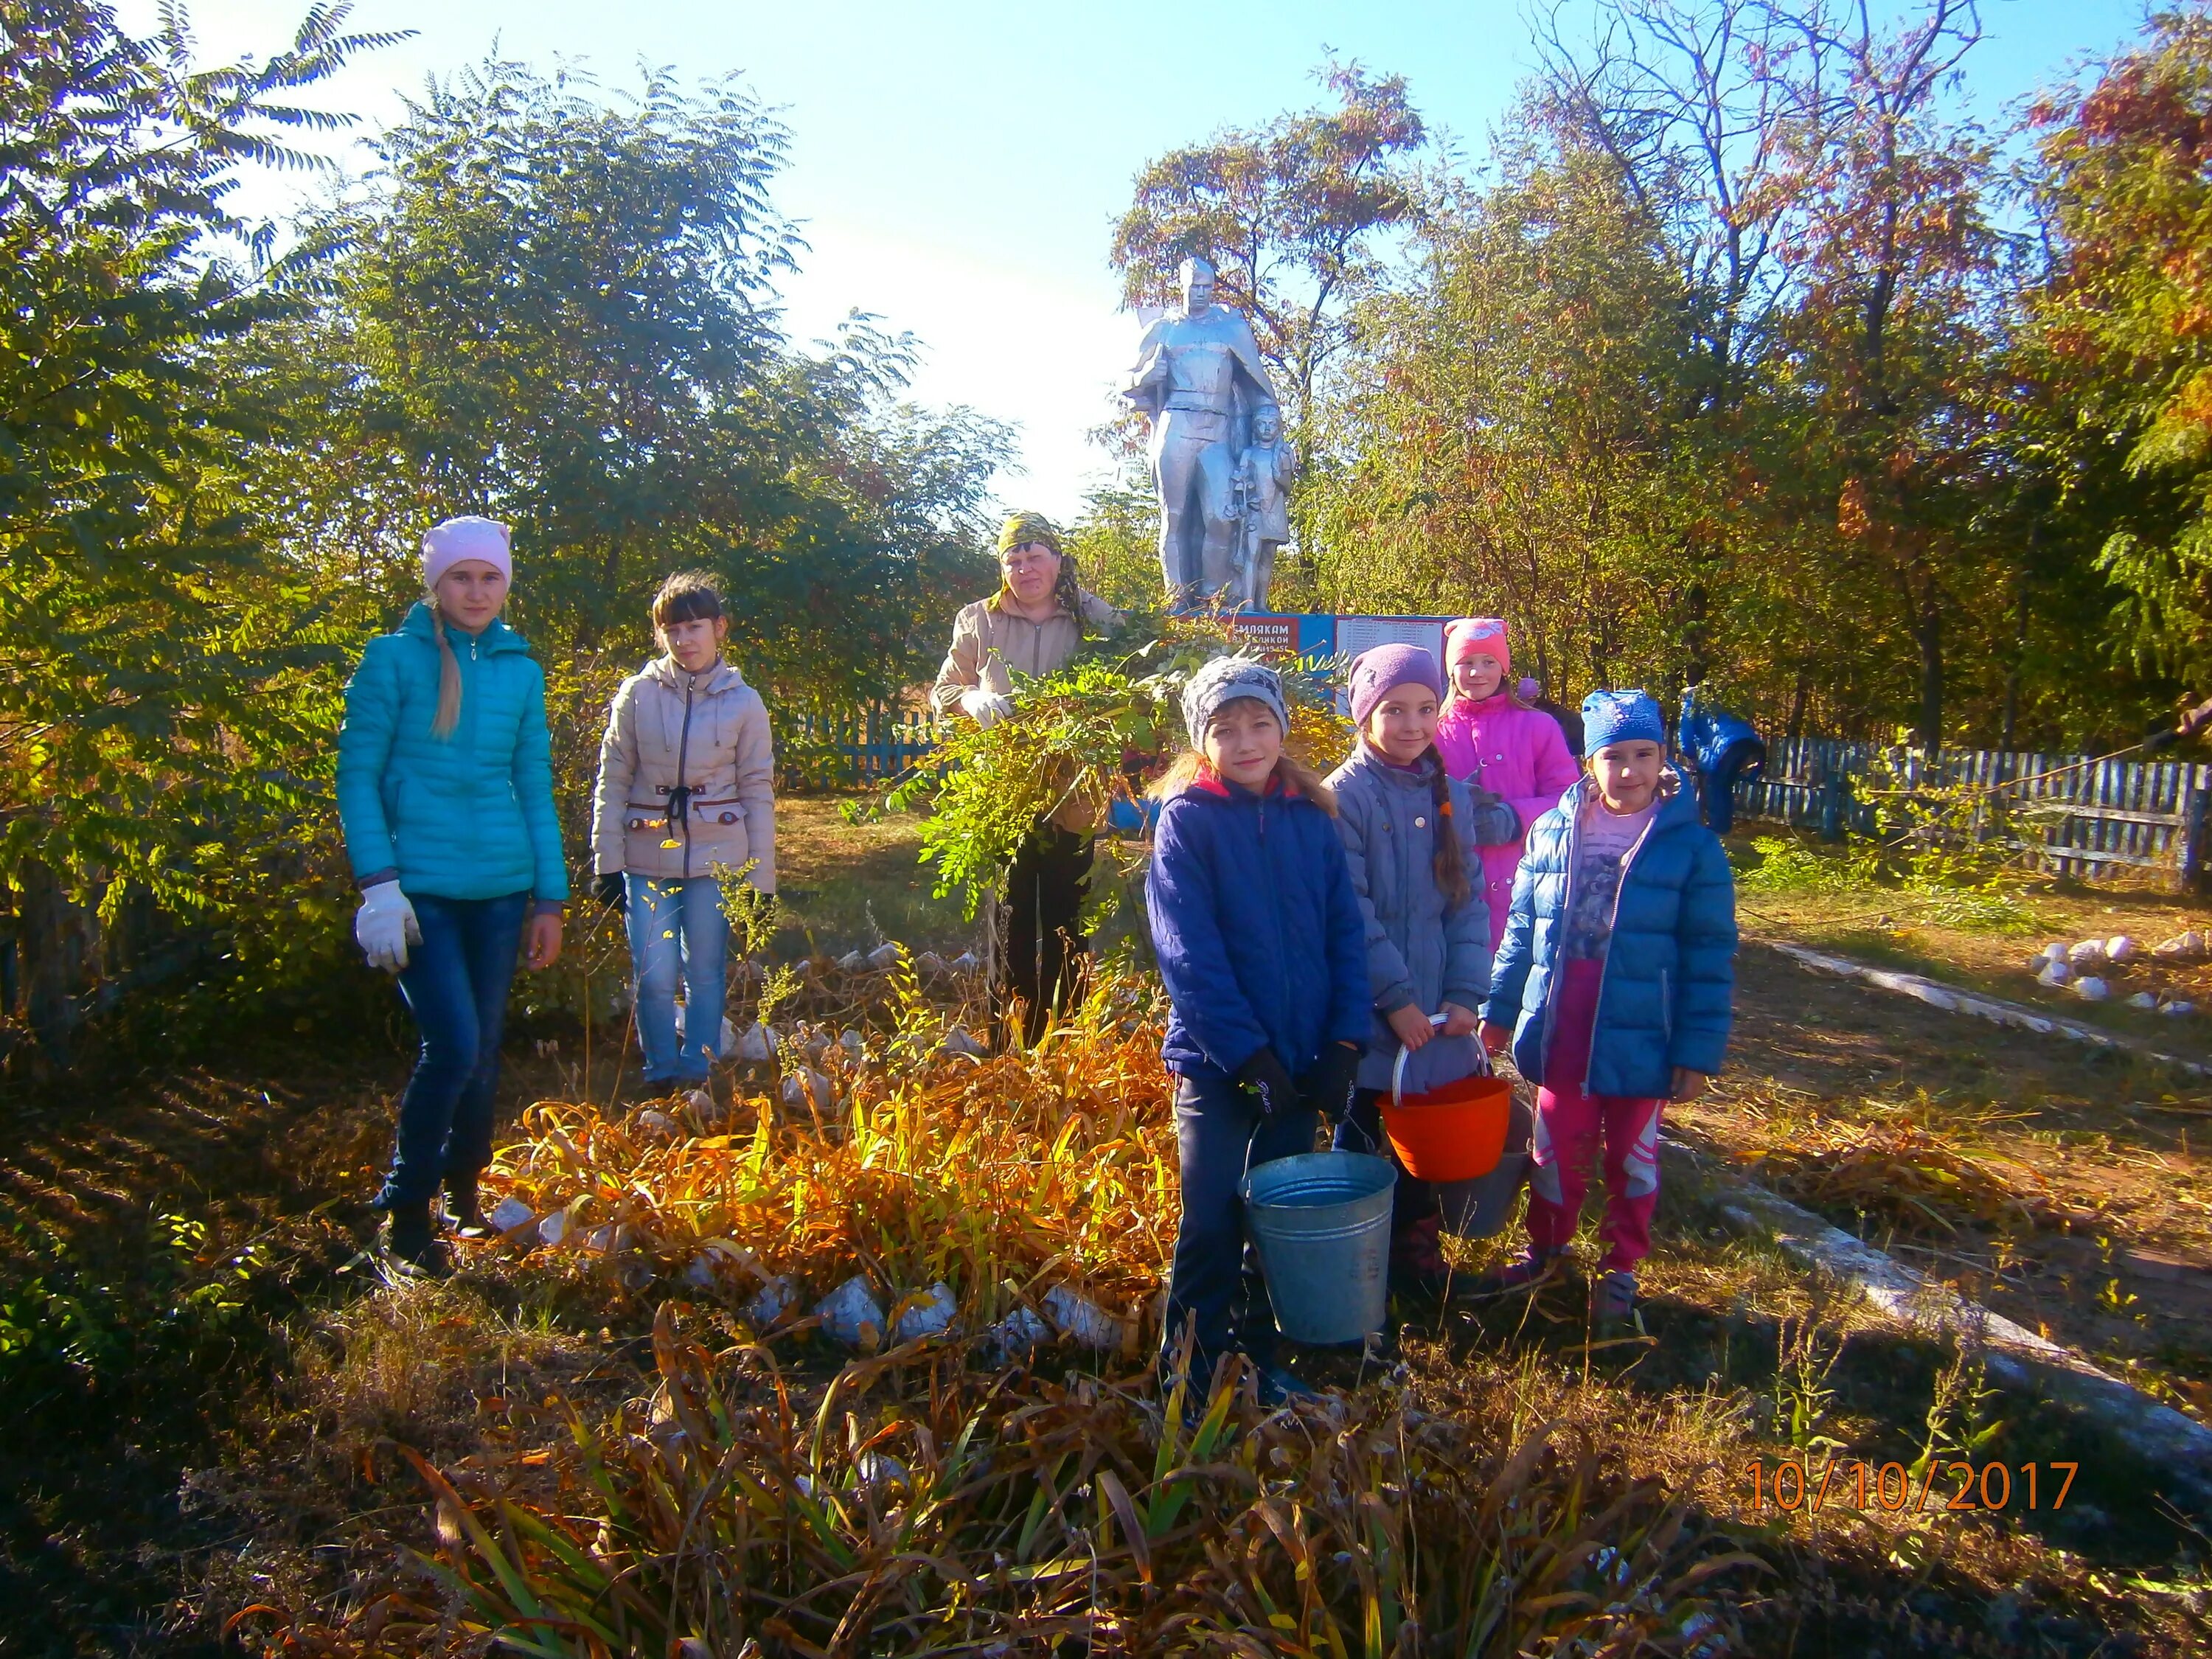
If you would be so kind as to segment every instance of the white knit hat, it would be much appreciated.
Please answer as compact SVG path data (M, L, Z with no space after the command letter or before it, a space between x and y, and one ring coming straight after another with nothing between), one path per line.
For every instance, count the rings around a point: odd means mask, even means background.
M1243 697L1258 701L1271 711L1286 734L1290 725L1279 675L1259 661L1237 655L1212 659L1194 673L1182 694L1181 703L1193 748L1202 748L1207 726L1218 709L1229 702Z
M452 565L472 559L489 563L512 580L511 528L506 523L478 515L465 515L443 521L425 532L422 543L423 580L425 589L434 588Z

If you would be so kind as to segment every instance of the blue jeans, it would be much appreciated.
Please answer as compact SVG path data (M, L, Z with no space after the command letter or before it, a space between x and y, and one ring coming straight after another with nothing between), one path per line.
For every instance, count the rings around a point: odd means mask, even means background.
M720 884L714 878L651 878L630 872L626 877L628 934L634 963L635 1016L647 1084L704 1083L717 1054L726 998L727 951L730 933ZM679 1046L674 1017L679 975L684 989L685 1033Z
M1263 1118L1249 1092L1229 1078L1180 1078L1175 1100L1182 1211L1172 1258L1163 1346L1164 1361L1172 1362L1188 1322L1195 1318L1196 1346L1191 1376L1203 1389L1219 1358L1239 1348L1262 1364L1271 1361L1276 1343L1274 1322L1255 1251L1245 1238L1243 1200L1237 1192L1249 1158L1251 1167L1314 1150L1319 1114L1293 1106Z
M419 894L410 896L422 935L399 976L399 988L416 1022L422 1040L417 1061L401 1102L395 1155L379 1202L394 1209L428 1203L445 1177L471 1178L489 1162L503 1022L511 982L517 968L529 896L519 893L489 900L457 900Z

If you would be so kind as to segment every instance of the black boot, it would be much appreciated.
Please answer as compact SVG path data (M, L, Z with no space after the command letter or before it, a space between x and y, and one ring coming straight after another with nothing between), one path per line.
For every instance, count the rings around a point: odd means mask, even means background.
M1440 1246L1440 1215L1433 1212L1418 1218L1395 1230L1390 1243L1389 1275L1393 1289L1432 1300L1444 1297L1452 1277Z
M465 1175L448 1175L444 1184L444 1216L448 1225L461 1237L477 1240L489 1236L490 1231L480 1212L477 1173L471 1172Z
M448 1277L453 1269L450 1251L445 1242L435 1235L430 1218L428 1200L414 1204L389 1206L390 1222L386 1246L388 1257L396 1268L407 1274L438 1278Z

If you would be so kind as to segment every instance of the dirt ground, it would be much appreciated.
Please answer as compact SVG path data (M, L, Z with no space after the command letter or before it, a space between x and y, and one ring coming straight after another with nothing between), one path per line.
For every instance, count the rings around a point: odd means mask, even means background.
M1739 895L1739 915L1746 936L1789 939L1874 964L1911 971L2130 1036L2191 1059L2212 1060L2212 962L2169 963L2151 957L2151 947L2185 932L2212 930L2212 902L2142 883L2112 886L2039 879L2005 892L2002 905L1988 906L1981 926L1951 919L1982 908L1965 902L1868 886L1832 892L1765 891L1749 884ZM2118 936L2134 939L2142 952L2123 966L2097 970L2112 994L2101 1003L2038 983L2031 961L2047 944ZM2196 1005L2189 1015L2170 1016L2127 1006L2127 999L2144 990ZM1730 837L1730 852L1741 869L1758 861L1752 843L1774 835L1772 826L1752 826Z
M1853 1203L1847 1182L1763 1173L1842 1225L2027 1325L2096 1357L2203 1421L2212 1419L2212 1089L2173 1070L2066 1040L1990 1025L1863 984L1810 971L1756 941L1762 896L1748 900L1739 982L1738 1033L1730 1073L1712 1095L1672 1115L1684 1137L1748 1161L1812 1138L1825 1146L1857 1129L1891 1133L1885 1154L1911 1164L1917 1146L1923 1176L1907 1181L1936 1196L1910 1206L1869 1189ZM1990 1216L1946 1194L1953 1158L1970 1158L1993 1197L2017 1198L2020 1212ZM2008 961L2018 951L1966 934L1966 949L1942 938L1942 957L1923 939L1916 966ZM1944 976L2028 1000L1993 972L1979 976L1955 969ZM2139 902L2095 909L2135 927L2151 917ZM1849 942L1809 927L1789 934L1841 952ZM2169 926L2189 913L2162 904L2154 918Z

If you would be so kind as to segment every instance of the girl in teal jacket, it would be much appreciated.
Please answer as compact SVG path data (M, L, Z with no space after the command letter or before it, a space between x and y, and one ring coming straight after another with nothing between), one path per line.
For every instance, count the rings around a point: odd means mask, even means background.
M394 972L422 1036L418 1060L402 1100L392 1166L375 1203L390 1215L389 1253L401 1265L431 1273L448 1269L449 1255L431 1229L430 1204L443 1182L447 1219L465 1231L479 1228L477 1182L489 1157L501 1036L511 980L526 939L529 966L542 969L557 958L568 884L554 805L543 672L521 638L499 619L512 575L507 526L466 516L435 526L423 538L424 599L413 606L398 631L371 641L349 686L338 747L337 799L361 899L355 933L371 965Z

